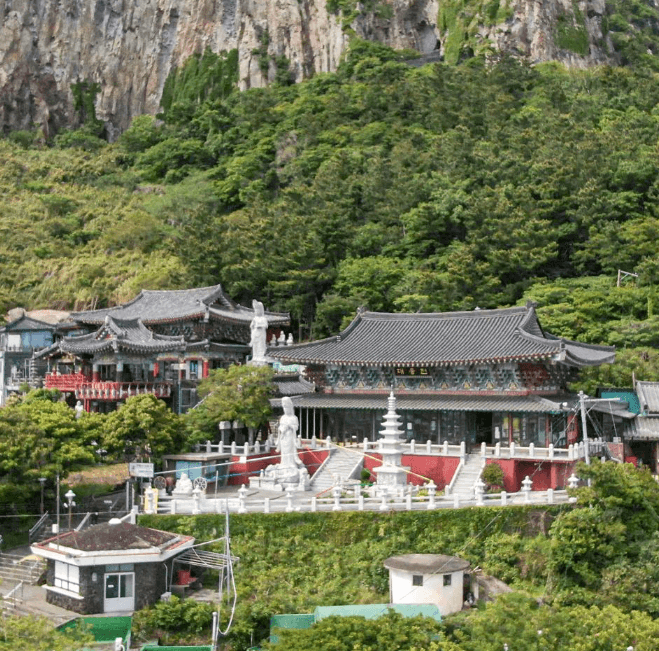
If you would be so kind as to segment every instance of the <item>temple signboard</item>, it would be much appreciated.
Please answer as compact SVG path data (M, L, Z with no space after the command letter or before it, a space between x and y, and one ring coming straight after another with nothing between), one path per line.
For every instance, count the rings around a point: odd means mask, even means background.
M426 366L408 366L404 367L395 367L395 377L425 377L430 375L430 368Z

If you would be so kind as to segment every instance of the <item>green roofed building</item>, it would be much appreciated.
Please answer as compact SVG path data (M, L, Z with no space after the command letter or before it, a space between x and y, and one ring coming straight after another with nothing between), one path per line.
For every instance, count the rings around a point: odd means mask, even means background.
M328 617L334 616L347 617L363 617L367 619L376 619L387 614L390 609L404 617L409 618L420 616L429 617L441 623L441 617L439 609L435 604L358 604L356 605L328 606L320 606L316 608L313 614L287 614L275 615L271 618L270 627L270 641L276 643L279 639L274 631L278 629L308 629L316 623Z

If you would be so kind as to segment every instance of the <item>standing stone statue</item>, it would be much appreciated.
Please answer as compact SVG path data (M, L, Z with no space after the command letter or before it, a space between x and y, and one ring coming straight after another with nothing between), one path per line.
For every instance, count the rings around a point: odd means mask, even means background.
M264 309L263 304L259 301L253 299L253 307L255 315L250 325L251 334L250 345L252 348L252 362L259 363L266 363L266 342L268 323L267 319L264 315Z
M290 397L284 397L282 400L282 406L284 410L284 414L280 419L278 427L278 435L276 451L281 455L280 467L293 469L297 472L298 468L304 466L297 453L297 443L296 436L299 425L298 419L295 415L292 401Z
M268 466L265 470L263 478L259 483L260 487L278 490L289 488L296 490L309 490L309 475L297 452L297 433L299 425L298 419L295 415L292 401L290 397L283 397L282 402L284 413L279 422L277 434L276 450L280 453L280 463Z

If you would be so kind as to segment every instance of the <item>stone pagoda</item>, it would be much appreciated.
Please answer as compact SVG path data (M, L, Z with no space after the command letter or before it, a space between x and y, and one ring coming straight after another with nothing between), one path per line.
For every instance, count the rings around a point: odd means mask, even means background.
M377 476L377 482L374 488L375 495L379 496L383 494L394 496L402 496L405 490L409 468L401 466L401 461L403 452L400 443L404 431L401 427L401 420L396 411L396 398L392 390L388 399L388 410L383 419L383 427L381 434L379 451L382 456L382 465L372 469Z

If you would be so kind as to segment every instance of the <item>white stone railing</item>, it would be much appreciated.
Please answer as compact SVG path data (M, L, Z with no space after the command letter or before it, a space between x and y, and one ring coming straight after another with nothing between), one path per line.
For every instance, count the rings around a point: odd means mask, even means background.
M206 441L205 443L197 444L192 448L194 452L210 454L230 454L233 456L246 456L266 453L270 453L272 448L269 440L262 443L258 441L251 445L248 442L243 445L238 445L235 441L230 444L217 443L217 444Z
M551 444L547 447L540 447L533 444L526 446L520 446L513 442L508 446L503 446L499 443L493 446L488 446L483 442L480 447L480 455L486 458L559 460L568 461L583 459L585 455L584 443L580 442L565 448L556 448ZM207 442L193 446L195 452L227 454L245 456L256 454L268 453L275 447L270 440L250 444L239 445L234 442L227 444ZM424 443L412 441L406 443L401 441L400 446L403 454L413 454L433 456L445 456L466 458L466 447L464 442L456 445L445 442L436 445L429 440ZM308 439L298 438L298 448L316 450L329 449L335 444L330 437L319 439L314 438ZM590 456L600 455L606 444L600 439L589 439ZM365 440L359 446L364 452L379 453L382 442Z
M250 491L243 485L233 497L214 498L205 496L199 488L188 497L174 497L163 494L156 495L157 491L148 489L145 496L145 513L180 514L223 513L227 510L232 513L316 512L345 511L432 510L447 508L459 508L469 506L499 506L532 504L539 505L548 505L573 501L566 490L556 490L532 491L532 479L528 477L522 483L522 490L515 493L505 492L486 494L482 483L477 484L474 496L467 499L459 495L444 496L432 482L420 487L408 486L404 495L383 495L376 497L366 496L358 484L353 487L334 487L328 496L319 497L289 490L276 497L250 497ZM571 487L576 486L578 479L574 476L569 479Z

